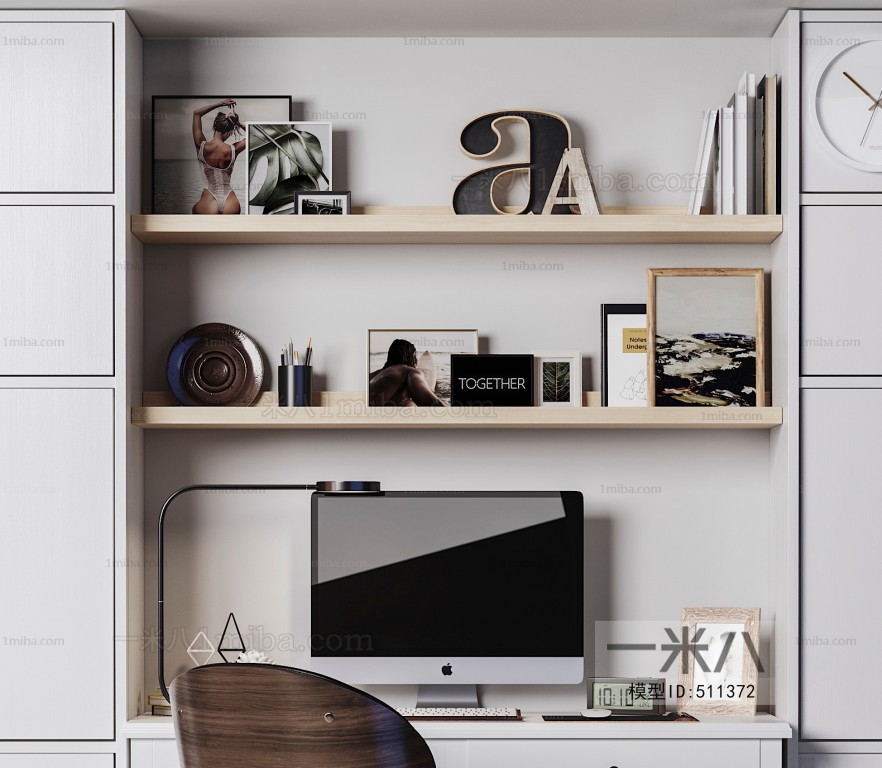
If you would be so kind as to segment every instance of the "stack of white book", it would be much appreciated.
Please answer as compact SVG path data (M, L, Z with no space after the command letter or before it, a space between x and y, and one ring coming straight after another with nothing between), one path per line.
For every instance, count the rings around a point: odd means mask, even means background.
M740 80L737 89L727 105L708 110L704 115L696 165L689 203L689 214L697 214L711 210L716 214L776 214L778 210L778 76L763 76L758 82L755 73L744 72Z

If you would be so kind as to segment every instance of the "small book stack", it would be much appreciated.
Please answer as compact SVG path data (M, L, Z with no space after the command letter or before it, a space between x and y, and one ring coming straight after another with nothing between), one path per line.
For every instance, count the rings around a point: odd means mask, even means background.
M778 210L778 181L779 175L778 144L778 76L763 76L758 82L756 74L744 72L728 105L707 110L704 117L695 170L695 180L689 202L689 214L698 214L711 209L716 214L776 214Z
M147 703L152 715L167 716L171 716L171 706L158 688L155 693L148 694L147 699Z

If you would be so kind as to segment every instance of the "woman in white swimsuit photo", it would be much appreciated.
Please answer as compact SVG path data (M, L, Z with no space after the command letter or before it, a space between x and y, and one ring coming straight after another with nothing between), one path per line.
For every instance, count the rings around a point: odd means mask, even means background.
M206 184L199 199L191 210L195 214L240 214L241 207L231 184L231 177L236 158L245 150L245 140L241 139L231 144L226 142L231 138L236 138L244 133L244 129L235 110L235 100L227 99L198 109L193 112L192 126L193 138L197 151L197 159ZM229 112L219 111L213 121L211 139L207 140L203 132L203 118L206 114L222 107L229 107Z

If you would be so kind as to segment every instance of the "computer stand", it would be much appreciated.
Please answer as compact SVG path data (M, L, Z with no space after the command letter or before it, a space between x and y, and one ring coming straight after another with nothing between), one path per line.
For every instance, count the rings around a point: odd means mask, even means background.
M422 684L418 686L417 703L417 708L478 708L477 686L465 684Z

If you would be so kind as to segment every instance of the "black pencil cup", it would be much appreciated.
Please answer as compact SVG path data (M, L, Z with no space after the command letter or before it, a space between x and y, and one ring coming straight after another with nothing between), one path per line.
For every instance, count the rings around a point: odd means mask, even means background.
M280 407L295 407L311 405L312 397L312 367L304 365L290 365L288 366L278 366L278 399Z

